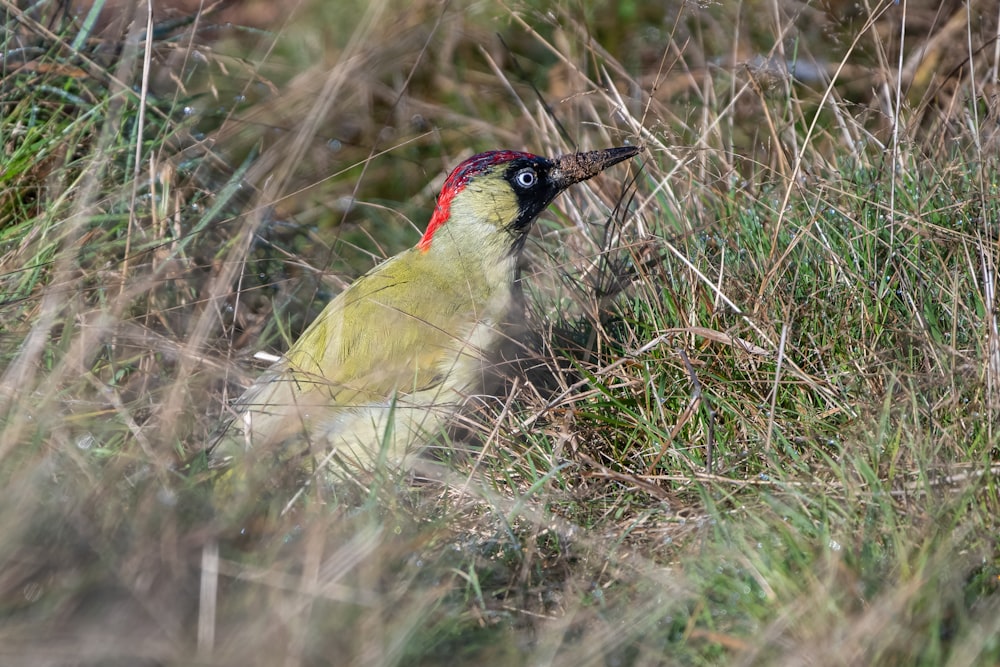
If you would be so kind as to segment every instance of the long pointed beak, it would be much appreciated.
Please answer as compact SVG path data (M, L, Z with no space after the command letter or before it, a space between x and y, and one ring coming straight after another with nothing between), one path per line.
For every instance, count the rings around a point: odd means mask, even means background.
M635 156L644 150L642 146L625 146L593 151L562 155L551 160L555 163L555 168L550 173L550 177L556 186L561 190L571 185L591 178L602 171L618 163Z

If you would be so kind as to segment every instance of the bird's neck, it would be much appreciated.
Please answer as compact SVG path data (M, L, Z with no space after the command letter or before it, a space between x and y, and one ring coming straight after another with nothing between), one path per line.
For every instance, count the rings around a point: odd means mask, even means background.
M510 285L514 280L520 246L519 239L521 233L513 230L512 225L518 214L517 202L509 188L497 187L491 182L469 186L467 190L445 202L438 201L438 208L419 247L422 251L439 255L441 261L486 275L488 282L495 285ZM436 218L447 211L447 220L440 221Z
M445 224L437 231L434 241L425 253L441 266L451 267L457 279L466 276L479 282L484 290L488 292L501 289L506 290L512 286L516 278L519 253L515 251L516 238L512 234L489 223L481 223L465 220L461 224Z

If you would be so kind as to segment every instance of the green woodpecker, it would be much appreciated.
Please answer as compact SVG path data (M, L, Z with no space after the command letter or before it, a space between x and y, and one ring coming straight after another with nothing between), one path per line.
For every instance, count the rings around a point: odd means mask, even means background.
M565 189L641 152L639 147L620 147L548 158L509 150L480 153L463 162L446 179L427 229L416 246L379 264L332 300L277 364L252 385L234 406L235 415L211 455L218 466L269 455L284 463L294 459L309 467L337 465L369 471L381 460L398 465L439 432L465 399L482 388L485 358L504 340L500 329L518 305L518 261L533 220Z

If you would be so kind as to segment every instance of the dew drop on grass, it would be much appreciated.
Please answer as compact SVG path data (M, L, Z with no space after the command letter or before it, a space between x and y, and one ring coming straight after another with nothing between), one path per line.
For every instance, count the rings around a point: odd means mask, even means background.
M23 589L23 594L25 601L32 603L38 600L42 596L43 590L42 586L35 582L28 582Z
M77 439L76 444L77 448L83 451L90 450L96 443L96 438L90 433L86 433Z
M177 494L172 490L164 487L159 489L156 494L157 501L161 504L168 507L174 507L177 503Z

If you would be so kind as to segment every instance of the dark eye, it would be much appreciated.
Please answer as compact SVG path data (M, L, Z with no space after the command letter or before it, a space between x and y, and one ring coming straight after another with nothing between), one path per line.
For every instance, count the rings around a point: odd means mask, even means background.
M516 173L514 179L517 185L522 188L528 188L532 187L537 183L538 177L534 169L530 168L524 168Z

